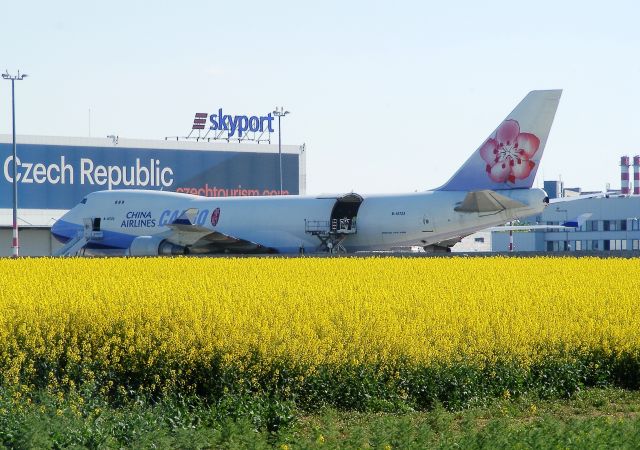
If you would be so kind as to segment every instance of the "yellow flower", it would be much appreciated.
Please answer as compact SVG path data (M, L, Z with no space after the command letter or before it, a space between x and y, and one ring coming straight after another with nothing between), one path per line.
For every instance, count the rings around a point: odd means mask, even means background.
M287 372L280 369L295 367L300 384L326 366L360 364L396 370L398 361L409 366L462 362L489 369L488 376L497 377L493 364L507 359L524 367L564 355L603 354L606 358L640 354L640 317L637 313L637 288L640 281L640 259L558 258L490 258L229 258L0 259L0 370L7 385L31 384L38 375L53 394L80 390L76 374L86 373L84 380L101 380L101 392L119 392L118 375L133 369L153 374L140 391L168 392L183 385L189 374L217 361L224 367L233 366L253 389L268 375L280 383ZM179 371L168 372L168 367L180 367Z

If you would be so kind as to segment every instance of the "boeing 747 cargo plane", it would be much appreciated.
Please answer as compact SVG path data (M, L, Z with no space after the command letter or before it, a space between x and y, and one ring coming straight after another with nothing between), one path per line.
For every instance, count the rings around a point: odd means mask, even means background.
M545 192L532 187L560 98L561 90L531 91L445 184L431 191L398 195L362 195L347 193L342 195L212 198L169 192L142 190L113 190L91 193L52 226L52 234L65 244L56 254L61 255L77 254L83 249L109 249L133 256L191 254L246 253L351 252L393 249L397 247L420 246L428 250L446 250L461 238L476 231L540 213L548 202Z

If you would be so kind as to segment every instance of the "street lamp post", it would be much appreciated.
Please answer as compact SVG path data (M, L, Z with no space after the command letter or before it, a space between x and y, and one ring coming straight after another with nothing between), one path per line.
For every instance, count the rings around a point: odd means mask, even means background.
M283 176L282 163L281 140L281 118L285 116L291 112L283 110L285 109L281 106L279 110L277 106L273 112L274 116L278 117L278 138L279 160L279 174L280 188L279 192L281 196L283 193Z
M27 74L22 74L18 71L17 75L11 75L7 70L1 77L6 80L11 80L12 92L12 123L13 145L12 161L13 163L13 178L12 182L13 192L13 226L12 249L12 257L19 257L19 251L18 226L17 213L18 196L17 193L17 166L16 162L17 158L16 153L16 137L15 114L15 91L14 84L16 80L20 81L27 77Z

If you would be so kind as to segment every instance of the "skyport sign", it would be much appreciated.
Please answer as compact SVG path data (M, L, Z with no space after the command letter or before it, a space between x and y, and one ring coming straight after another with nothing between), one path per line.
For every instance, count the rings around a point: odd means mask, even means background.
M242 138L244 133L250 132L267 133L274 132L273 123L274 118L271 113L261 116L236 115L224 114L223 109L219 108L216 114L200 113L196 113L192 130L204 130L207 125L207 117L209 121L208 129L212 131L224 131L228 133L228 138L237 134L237 138Z

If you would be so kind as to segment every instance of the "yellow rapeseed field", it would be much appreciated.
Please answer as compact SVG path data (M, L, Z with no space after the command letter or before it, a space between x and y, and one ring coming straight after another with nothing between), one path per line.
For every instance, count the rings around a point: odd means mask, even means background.
M524 366L560 354L598 351L605 355L638 355L640 347L640 261L635 259L499 258L307 258L297 259L263 258L24 259L0 260L0 366L4 383L15 384L47 377L61 377L60 369L85 371L76 377L93 377L98 370L120 373L148 370L157 374L159 366L177 378L188 375L191 367L207 366L217 354L222 364L239 365L253 356L265 370L283 362L302 373L311 374L318 366L370 364L380 366L401 362L421 366L460 361L483 366L505 357Z

